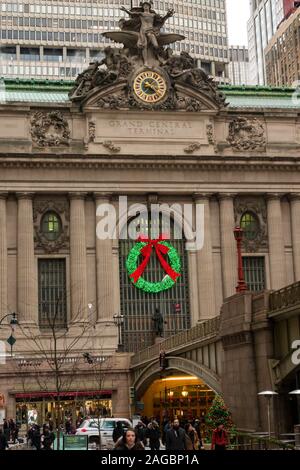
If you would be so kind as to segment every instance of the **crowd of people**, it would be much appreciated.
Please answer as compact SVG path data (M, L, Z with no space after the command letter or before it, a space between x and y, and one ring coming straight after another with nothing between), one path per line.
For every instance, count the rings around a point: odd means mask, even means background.
M19 427L13 419L4 419L3 422L2 429L0 429L0 450L4 450L8 448L9 447L8 443L10 442L14 444L18 442L19 428Z
M138 422L135 428L131 428L124 431L121 422L118 422L113 433L113 440L115 444L114 450L128 450L133 451L140 450L144 450L146 446L155 451L160 450L162 444L167 451L184 451L189 450L196 451L204 449L201 433L201 428L200 421L196 419L192 421L187 422L181 426L180 419L176 418L172 421L167 419L162 425L162 432L157 421L153 417L150 421L142 419ZM219 424L213 432L211 447L212 450L221 451L225 450L228 443L228 434L223 425Z
M204 449L202 437L200 420L186 421L181 423L178 418L171 420L166 419L161 424L154 418L149 419L143 416L134 428L124 429L121 421L117 422L113 432L114 450L119 451L129 451L143 450L148 447L155 452L163 448L168 451L184 451L188 450L197 451ZM55 433L53 421L49 419L47 423L43 424L42 428L36 423L32 423L27 434L27 442L29 447L38 450L52 450L55 437ZM8 420L4 419L3 424L3 429L0 429L0 450L7 450L9 442L15 443L18 439L18 427L12 419ZM225 450L228 444L228 434L221 422L212 433L211 450L221 451ZM61 431L67 434L75 434L76 428L72 424L71 418L67 418L63 426L61 424ZM80 424L76 421L76 427Z

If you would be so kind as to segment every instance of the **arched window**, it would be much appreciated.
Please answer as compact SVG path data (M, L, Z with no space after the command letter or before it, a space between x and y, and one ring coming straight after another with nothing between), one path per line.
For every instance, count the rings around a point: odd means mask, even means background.
M181 230L174 221L169 222L162 214L152 214L152 219L150 213L140 215L130 221L124 229L136 227L142 235L157 239L160 234L168 234L170 243L176 248L181 260L181 275L173 287L156 294L144 292L133 285L126 269L126 261L129 253L136 241L129 237L125 239L120 238L119 245L120 279L121 305L121 312L124 317L124 321L122 333L122 338L125 351L134 352L149 346L155 342L155 323L153 319L157 308L162 315L163 321L164 338L191 327L189 301L187 256L185 248L185 241L181 234ZM142 278L150 282L160 282L166 275L153 249L147 266ZM141 255L139 261L143 261Z
M42 217L41 228L44 236L50 241L55 241L61 234L62 230L62 226L60 217L54 212L48 212Z
M259 232L260 226L259 221L257 217L254 213L250 212L246 212L242 215L240 223L241 228L244 230L244 235L247 240L255 240Z

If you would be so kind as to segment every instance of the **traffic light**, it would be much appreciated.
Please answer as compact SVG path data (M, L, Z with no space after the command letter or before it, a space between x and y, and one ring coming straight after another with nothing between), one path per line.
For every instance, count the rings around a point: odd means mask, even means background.
M135 387L130 387L129 391L129 395L131 404L134 404L136 400L136 392Z
M175 304L174 305L175 313L181 313L181 304L177 303Z

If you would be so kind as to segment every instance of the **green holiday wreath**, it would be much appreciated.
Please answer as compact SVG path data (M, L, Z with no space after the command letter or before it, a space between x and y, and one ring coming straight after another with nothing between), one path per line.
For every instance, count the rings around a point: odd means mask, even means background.
M176 249L162 237L156 240L151 240L145 237L140 237L135 245L129 252L126 263L126 269L135 287L149 293L157 293L172 288L180 275L181 267L181 261L178 253ZM151 254L153 247L160 262L166 273L166 275L161 282L150 282L145 280L142 275L149 261ZM142 264L138 265L140 255L144 257ZM167 255L169 260L169 264L163 256L163 255Z

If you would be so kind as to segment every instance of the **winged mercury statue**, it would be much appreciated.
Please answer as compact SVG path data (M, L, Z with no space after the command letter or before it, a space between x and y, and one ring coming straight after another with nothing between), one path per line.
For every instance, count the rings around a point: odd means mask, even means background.
M185 39L183 35L162 32L161 30L168 19L174 15L174 10L169 10L164 17L156 13L152 8L152 1L140 2L140 7L135 7L128 11L124 6L120 9L130 16L130 20L121 19L119 23L120 31L110 31L102 33L102 35L118 43L122 43L124 47L132 50L136 49L142 60L145 66L163 65L166 61L161 55L161 48L166 45Z

